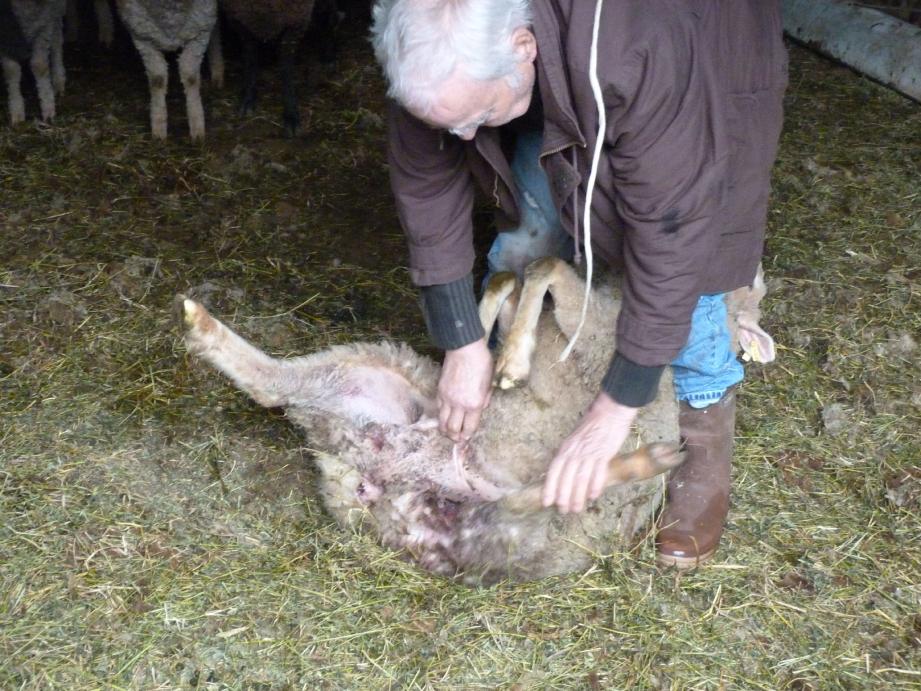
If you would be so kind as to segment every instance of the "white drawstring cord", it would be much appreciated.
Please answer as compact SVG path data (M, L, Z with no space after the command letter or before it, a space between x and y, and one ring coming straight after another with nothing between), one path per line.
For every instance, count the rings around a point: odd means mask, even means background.
M591 211L592 199L606 126L606 114L599 80L597 74L597 48L600 20L603 0L596 0L596 4L590 52L589 74L590 82L598 113L598 127L584 205L583 223L586 264L586 276L585 291L579 325L560 357L560 363L568 358L579 336L586 318L591 288L593 269L593 255L591 243Z

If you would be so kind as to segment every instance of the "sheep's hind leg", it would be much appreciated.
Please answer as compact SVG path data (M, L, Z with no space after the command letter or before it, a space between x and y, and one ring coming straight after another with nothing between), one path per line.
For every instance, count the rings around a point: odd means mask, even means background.
M295 80L296 71L294 63L298 47L304 32L302 27L286 29L281 36L280 57L281 78L283 93L283 121L285 137L295 137L300 126L300 118Z
M66 82L66 73L63 60L63 17L56 19L54 30L52 34L51 51L51 62L52 82L55 93L60 95L64 93Z
M209 41L207 54L211 81L217 88L222 88L224 84L225 68L222 46L222 36L220 26L220 19L215 24Z
M681 464L684 459L676 444L662 443L653 443L631 451L616 455L608 463L608 469L604 488L608 488L654 477ZM515 513L526 513L536 511L542 508L543 481L526 487L500 500L504 507Z
M248 394L259 404L268 407L285 406L296 382L290 376L282 362L269 356L250 344L218 320L211 316L201 304L189 299L183 299L183 314L186 327L185 341L189 351L207 361L231 379L242 390Z
M107 48L111 48L114 38L114 20L108 0L94 0L94 5L97 22L98 34L98 39L101 44Z
M516 314L503 348L497 360L493 384L503 389L513 388L520 385L529 378L532 357L536 344L536 329L543 307L543 300L548 288L556 299L557 292L569 294L572 287L580 285L580 280L573 269L564 260L554 257L546 257L531 263L525 270L525 278Z

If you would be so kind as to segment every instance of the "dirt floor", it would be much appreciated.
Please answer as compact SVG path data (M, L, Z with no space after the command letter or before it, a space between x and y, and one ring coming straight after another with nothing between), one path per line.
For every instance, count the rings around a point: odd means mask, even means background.
M260 408L185 355L175 317L174 296L189 293L274 354L301 354L335 343L392 337L431 353L405 266L404 245L388 189L384 151L383 90L361 23L351 22L334 69L303 62L312 80L301 103L302 134L283 139L278 79L269 67L255 117L236 116L239 65L230 49L228 86L205 89L207 141L191 144L174 72L169 141L155 144L148 135L147 87L138 59L122 34L114 52L87 45L68 47L68 87L53 125L0 126L0 688L67 688L637 688L921 688L921 365L921 107L798 47L791 48L791 80L765 260L770 289L763 323L781 346L776 364L750 367L741 391L733 502L724 543L713 564L685 576L657 570L648 537L629 554L599 555L587 574L475 591L425 574L364 536L340 531L316 501L314 472L304 437L280 416Z

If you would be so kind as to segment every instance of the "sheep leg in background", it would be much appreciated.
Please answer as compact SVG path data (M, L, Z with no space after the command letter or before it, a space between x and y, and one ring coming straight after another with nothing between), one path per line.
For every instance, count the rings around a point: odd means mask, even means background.
M222 48L222 36L220 26L220 20L215 22L208 45L208 60L211 82L218 88L222 88L224 84L224 79L225 69Z
M242 41L243 61L243 85L238 113L242 116L250 116L254 114L257 95L258 59L258 43L254 36L244 27L240 26L238 32Z
M25 108L23 96L21 90L21 68L18 62L9 58L1 57L3 71L7 88L8 102L11 124L15 125L24 121L25 117Z
M512 272L501 272L491 276L479 305L479 316L485 332L489 335L498 318L500 322L500 339L504 337L506 329L503 329L503 322L507 328L509 319L502 317L503 312L513 314L517 297L514 293L518 287L517 276Z
M141 56L148 78L150 94L150 119L152 136L156 139L165 139L167 135L167 120L166 97L169 75L168 64L163 54L152 44L133 37L134 43Z
M43 28L34 41L30 65L36 84L39 99L42 121L49 122L55 117L55 106L54 89L52 84L49 60L49 56L53 39L54 27L50 25Z
M67 0L65 8L65 28L66 26L65 38L68 43L74 43L79 40L80 30L80 24L79 9L76 0Z
M51 36L50 52L51 58L51 71L53 88L56 94L63 94L65 90L66 78L66 74L63 59L63 18L60 18L55 21Z
M531 263L525 270L525 278L516 314L507 338L497 361L493 384L503 389L515 388L527 380L530 374L531 362L536 342L536 329L543 307L543 300L548 289L554 292L554 286L565 286L567 296L571 291L570 286L575 287L582 283L574 271L564 260L554 257L547 257Z
M179 74L185 93L188 122L191 140L195 141L203 139L205 134L205 120L200 91L201 81L200 70L202 61L208 45L210 33L204 37L190 42L181 50L178 61Z
M340 16L336 0L317 0L313 8L309 40L312 45L316 45L320 62L327 65L335 62L337 57L336 30L338 26Z
M106 47L111 47L114 39L114 20L108 0L94 0L94 8L97 21L98 35L98 39L101 44Z
M280 41L280 52L279 56L283 94L283 123L285 135L290 138L296 136L300 123L300 118L297 99L297 90L295 82L295 59L304 31L302 27L290 27L283 31Z

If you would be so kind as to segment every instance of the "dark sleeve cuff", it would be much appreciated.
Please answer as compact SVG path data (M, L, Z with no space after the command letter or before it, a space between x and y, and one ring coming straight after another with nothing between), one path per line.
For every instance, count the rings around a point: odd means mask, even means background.
M433 343L436 347L446 350L453 350L474 342L484 337L484 331L479 317L478 308L474 295L472 273L451 283L421 287L422 310L429 333Z
M637 364L626 358L616 351L607 372L602 381L602 390L610 396L615 402L631 407L642 407L653 401L657 396L659 382L665 365L646 366Z

